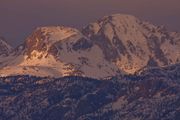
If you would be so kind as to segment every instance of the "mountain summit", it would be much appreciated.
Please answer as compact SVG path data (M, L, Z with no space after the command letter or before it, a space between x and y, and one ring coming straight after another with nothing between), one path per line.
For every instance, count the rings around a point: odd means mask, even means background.
M21 47L24 48L20 51L20 55L15 53L8 57L12 59L4 63L6 65L0 71L2 76L22 74L24 75L45 76L55 77L70 76L85 76L95 78L102 78L117 75L119 70L113 63L111 63L104 59L103 51L96 45L92 45L92 43L90 39L84 36L81 32L76 29L67 27L59 26L55 26L53 27L42 27L38 28L27 38L25 42Z
M164 66L178 62L180 57L180 33L168 32L164 27L160 26L156 26L148 22L142 21L135 17L130 15L119 14L115 14L110 16L107 16L95 22L90 24L82 30L83 34L93 41L94 44L99 46L102 50L105 56L106 60L113 62L122 70L128 73L134 73L139 70L145 67L160 66Z
M81 32L78 30L73 28L61 26L39 27L27 38L24 44L14 50L15 52L8 56L1 66L0 72L2 76L28 74L28 75L43 76L59 77L64 76L83 76L95 78L104 78L121 74L133 74L146 68L167 66L172 64L179 63L180 55L180 33L172 32L168 32L164 27L160 26L156 26L148 22L142 21L135 17L130 15L119 14L115 14L110 16L106 16L99 20L83 28Z
M44 53L44 55L46 55L54 50L55 53L55 48L57 51L58 47L57 44L59 44L61 42L71 41L71 43L75 42L76 41L82 37L83 37L80 32L76 29L67 27L59 26L52 26L50 27L40 27L35 30L27 39L25 43L26 52L29 57L32 57L34 52L37 51L38 53ZM40 55L44 56L42 54Z

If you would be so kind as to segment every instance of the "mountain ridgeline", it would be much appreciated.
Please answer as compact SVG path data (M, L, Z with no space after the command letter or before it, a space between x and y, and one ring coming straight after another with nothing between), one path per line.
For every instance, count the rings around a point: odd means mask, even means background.
M180 33L167 31L164 26L156 26L148 22L142 21L135 17L130 15L119 14L115 14L110 16L106 16L101 19L86 26L80 31L76 29L62 26L39 27L28 37L24 43L10 53L9 51L10 47L2 47L1 53L8 54L8 57L1 57L1 61L0 70L1 76L18 75L31 75L44 77L51 76L55 77L70 76L81 76L95 78L105 78L121 74L134 74L145 69L153 67L163 67L174 64L179 63L180 57ZM14 71L15 67L17 71ZM0 45L6 44L4 43Z
M80 31L69 27L59 26L39 27L33 31L21 45L14 49L6 43L5 38L0 38L0 120L180 120L180 42L180 33L167 31L164 26L156 26L148 22L142 21L135 17L130 15L119 14L115 14L110 16L106 16L99 20L89 24Z
M133 16L127 15L123 15L115 14L117 15L108 16L103 18L96 22L92 23L83 29L83 33L87 36L92 40L94 44L98 45L102 50L107 60L113 62L122 70L128 73L134 73L139 70L145 67L160 66L164 66L178 62L180 57L180 33L169 32L162 26L156 26L147 22L141 21Z

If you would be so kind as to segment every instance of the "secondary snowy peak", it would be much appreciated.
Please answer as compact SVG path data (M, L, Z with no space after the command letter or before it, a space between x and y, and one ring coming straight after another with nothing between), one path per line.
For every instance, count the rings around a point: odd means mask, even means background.
M0 56L3 56L1 55L6 56L12 51L12 47L8 44L7 43L3 37L0 37Z
M115 14L110 16L106 16L99 20L95 22L90 24L82 30L83 34L93 41L93 43L99 46L102 50L107 60L115 63L120 69L125 71L128 73L133 73L145 67L156 66L163 66L179 62L180 56L180 40L178 33L169 32L162 26L156 26L148 22L142 21L135 17L130 15L119 14Z
M26 74L38 76L49 76L53 77L72 76L84 76L94 78L103 78L111 76L117 75L119 69L113 64L104 59L104 55L102 50L96 45L92 45L92 41L86 37L80 32L74 28L62 27L56 26L58 27L45 27L37 28L26 40L23 46L23 51L10 61L10 62L6 63L7 66L0 70L1 75L5 76L21 74L26 75ZM16 69L16 71L13 70Z
M73 39L78 39L82 37L81 33L76 29L67 27L59 26L53 27L55 26L50 26L52 27L40 27L35 30L27 39L25 43L25 45L26 53L30 56L34 53L32 52L38 51L40 53L48 54L48 52L54 44L55 44L59 42L65 42L63 41Z

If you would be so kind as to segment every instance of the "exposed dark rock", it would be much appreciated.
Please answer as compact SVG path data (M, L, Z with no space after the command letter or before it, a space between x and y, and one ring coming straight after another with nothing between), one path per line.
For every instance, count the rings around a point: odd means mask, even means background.
M148 60L147 66L152 67L158 67L158 65L157 60L156 62L154 58L150 56L149 61Z
M40 51L38 52L47 51L48 47L46 46L49 45L45 42L47 42L46 40L48 37L47 33L46 35L42 34L45 32L40 29L38 29L34 31L31 35L31 36L28 37L25 44L26 52L29 57L31 57L31 54L33 50Z
M5 38L1 37L0 38L0 55L8 56L12 51L12 47L6 42Z
M92 41L88 40L84 38L82 38L76 42L73 46L73 48L75 51L80 50L87 50L87 49L92 47L93 46Z
M95 36L91 39L95 41L92 41L99 46L102 50L104 54L106 59L109 61L115 60L117 58L118 54L118 53L116 49L117 48L112 47L112 43L109 42L111 41L107 40L109 39L104 36L106 35L101 35L99 36Z
M168 61L165 55L164 56L164 52L161 50L160 46L161 48L160 42L158 38L159 37L153 36L151 36L148 41L148 45L149 49L153 52L155 56L159 61L163 62L164 65L167 65L168 63Z

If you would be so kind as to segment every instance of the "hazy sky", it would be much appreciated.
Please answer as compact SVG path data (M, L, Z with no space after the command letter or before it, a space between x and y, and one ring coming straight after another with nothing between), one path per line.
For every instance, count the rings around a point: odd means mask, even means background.
M0 36L4 36L8 41L11 45L16 46L24 40L35 28L39 26L60 25L70 26L78 28L81 28L89 23L94 21L106 15L109 15L115 13L125 13L134 15L140 18L140 19L147 20L155 24L159 25L163 24L171 30L176 31L176 30L180 31L180 0L0 0Z

